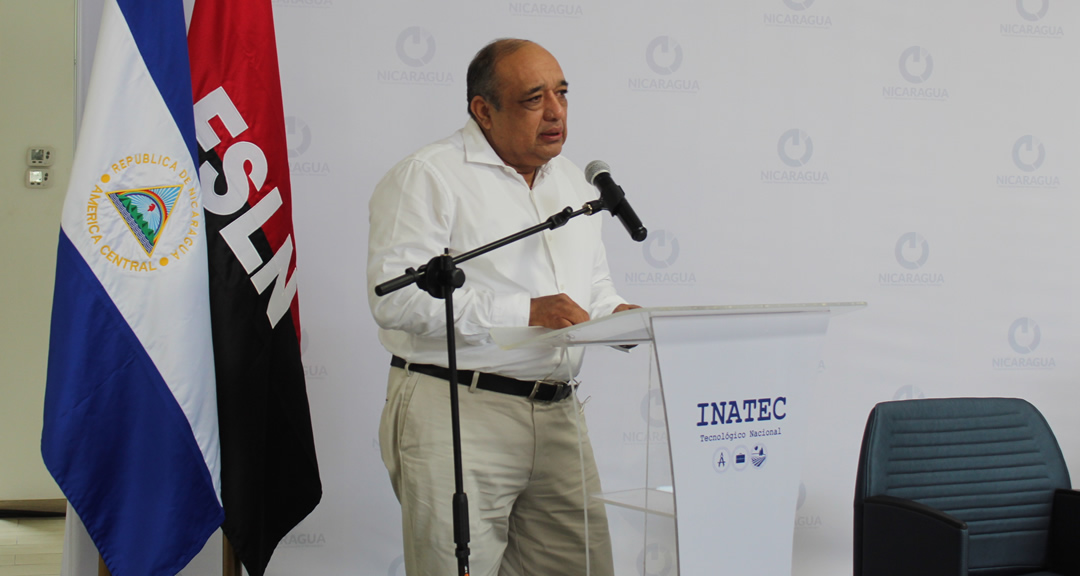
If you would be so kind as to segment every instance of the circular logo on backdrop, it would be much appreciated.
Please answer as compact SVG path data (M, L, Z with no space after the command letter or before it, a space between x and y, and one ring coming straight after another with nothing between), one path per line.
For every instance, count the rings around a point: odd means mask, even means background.
M285 117L286 141L289 158L294 158L303 154L309 148L311 141L311 131L308 125L302 120L294 116Z
M1016 3L1019 14L1025 19L1031 21L1037 21L1043 18L1047 14L1050 4L1049 0L1017 0ZM1037 8L1033 11L1028 8L1030 6L1037 6Z
M421 67L427 64L433 59L436 49L435 39L430 33L422 28L414 26L404 30L399 34L396 44L397 55L402 62L411 67Z
M925 398L925 394L919 387L912 385L905 385L898 389L894 394L892 399L896 401L902 400L917 399Z
M1041 339L1041 331L1038 325L1034 321L1025 317L1015 320L1009 328L1008 341L1013 350L1020 354L1027 354L1033 351L1039 346Z
M677 261L679 254L679 244L675 235L662 230L658 230L649 236L647 240L643 245L643 254L646 261L649 265L655 268L660 269L666 268L672 265Z
M793 167L800 167L806 164L810 159L813 153L813 145L812 140L807 133L797 128L793 128L782 134L778 142L778 153L781 160L784 164Z
M895 247L895 255L899 264L905 268L910 269L917 269L923 266L928 259L929 253L929 246L927 241L917 233L913 232L909 232L901 236L898 240ZM908 257L908 252L917 252L918 256L911 258Z
M669 576L674 572L675 564L674 557L668 548L657 543L653 543L646 546L638 556L637 563L641 576Z
M793 10L800 11L810 7L814 2L814 0L783 0L784 4Z
M393 560L390 565L387 572L388 576L405 576L404 561L403 556L399 556Z
M659 409L661 414L663 413L663 400L661 390L657 389L651 389L642 400L640 407L640 412L643 418L647 423L658 426L663 426L666 422L663 416L655 417L652 416L654 407Z
M798 494L796 510L800 510L805 503L806 497L806 488L804 483L800 482Z
M908 82L917 84L926 81L932 73L933 69L933 59L930 53L926 50L918 46L911 46L902 52L899 62L899 69L901 74Z
M679 43L668 36L658 36L651 41L646 50L646 61L649 67L656 73L662 75L670 75L680 68L683 57L682 49Z
M1015 165L1020 169L1027 172L1032 172L1038 169L1043 163L1045 159L1045 147L1039 140L1031 135L1025 135L1018 139L1013 146L1013 160Z

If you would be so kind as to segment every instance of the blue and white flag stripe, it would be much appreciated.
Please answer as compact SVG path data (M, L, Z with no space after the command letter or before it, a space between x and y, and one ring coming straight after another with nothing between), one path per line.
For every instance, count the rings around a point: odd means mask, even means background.
M107 0L61 227L52 324L42 446L43 460L79 515L114 576L178 573L222 522L216 392L210 325L205 230L201 197L195 167L196 147L182 0ZM163 186L181 186L180 195L165 202L134 202L129 198L150 197Z

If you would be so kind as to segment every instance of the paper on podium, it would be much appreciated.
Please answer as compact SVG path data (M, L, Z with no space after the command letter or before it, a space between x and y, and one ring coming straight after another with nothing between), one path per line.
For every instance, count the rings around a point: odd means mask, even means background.
M657 307L631 309L558 330L539 327L523 327L495 328L490 331L493 341L502 348L582 346L595 344L606 345L627 345L649 342L653 339L651 318L656 317L730 315L772 313L828 312L836 314L866 307L866 302L742 305Z

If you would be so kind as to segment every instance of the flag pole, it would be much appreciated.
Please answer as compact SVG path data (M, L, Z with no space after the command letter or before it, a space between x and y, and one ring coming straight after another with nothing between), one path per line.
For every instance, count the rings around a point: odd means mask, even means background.
M98 572L98 576L112 576L102 557L99 553Z
M228 539L223 533L222 537L223 545L223 576L242 576L242 566L240 557L235 552L234 548Z

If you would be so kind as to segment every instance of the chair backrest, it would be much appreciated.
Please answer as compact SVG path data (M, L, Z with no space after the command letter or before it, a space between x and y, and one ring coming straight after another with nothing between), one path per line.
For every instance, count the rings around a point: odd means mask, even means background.
M1049 525L1054 489L1072 487L1059 445L1042 415L1029 403L1021 399L995 398L951 398L910 400L880 403L871 411L864 434L856 484L855 506L858 511L865 498L883 494L918 501L965 521L969 531L968 566L971 574L1008 574L1025 567L1045 566ZM858 518L856 524L856 547L862 543Z

